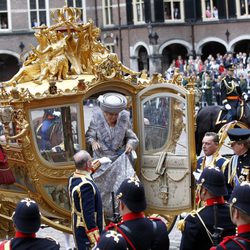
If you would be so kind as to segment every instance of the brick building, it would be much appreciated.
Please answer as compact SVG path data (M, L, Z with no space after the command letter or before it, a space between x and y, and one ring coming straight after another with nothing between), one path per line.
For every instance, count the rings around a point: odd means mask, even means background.
M209 54L216 55L216 53L232 53L243 52L250 53L250 0L244 0L67 0L67 5L81 8L83 21L93 19L96 25L102 29L101 40L113 51L117 53L123 63L135 70L148 69L151 73L155 71L164 72L172 61L180 55L185 59L190 55L195 56L200 55L202 59L206 58ZM25 51L29 48L29 44L37 44L33 36L34 31L32 27L43 24L50 25L51 21L50 12L65 5L65 0L0 0L0 81L6 80L17 71L20 64L20 55L25 56Z

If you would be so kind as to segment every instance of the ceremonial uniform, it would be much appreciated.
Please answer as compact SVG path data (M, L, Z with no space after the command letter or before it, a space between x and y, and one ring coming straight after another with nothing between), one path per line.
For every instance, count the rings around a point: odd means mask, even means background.
M249 174L250 168L250 150L249 150L244 154L239 156L235 155L231 158L229 166L229 182L235 185L239 185L239 183L246 180L246 176Z
M249 180L250 168L250 149L248 149L244 154L240 155L234 155L230 160L228 174L228 180L232 185L236 186L240 184L243 181ZM232 129L228 131L228 135L231 141L231 144L236 143L241 143L241 141L245 141L249 139L250 135L250 130L246 129L236 128L237 129Z
M223 238L226 235L232 235L236 232L234 226L231 221L228 207L225 203L224 198L213 199L207 200L205 206L196 211L191 212L185 219L185 223L184 230L182 233L182 238L181 242L180 249L184 250L193 249L191 250L200 249L204 250L210 248L213 244L212 239L213 241L212 235L214 232L214 206L217 206L217 227L220 227L224 229L222 235Z
M167 229L166 225L160 220L156 218L146 218L144 213L130 213L122 216L122 222L117 224L111 224L105 229L108 230L112 229L118 231L126 239L127 243L128 249L133 250L147 250L151 249L152 250L165 250L169 249L169 241Z
M227 195L227 189L225 183L225 178L222 172L217 168L211 167L207 167L202 172L198 182L201 187L209 191L215 197L204 200L204 206L198 210L190 213L178 227L182 232L182 237L180 247L181 250L196 250L200 249L204 250L209 249L213 246L214 240L219 240L220 237L214 239L213 235L215 231L214 225L217 228L223 228L222 236L231 235L235 233L235 228L230 218L229 208L225 203L223 196Z
M232 187L229 183L228 185L228 170L229 160L219 154L215 154L217 155L206 156L202 156L198 158L197 162L197 166L196 171L199 170L203 171L205 167L211 166L212 167L218 167L224 174L226 180L226 184L228 191L228 195L224 198L228 199L232 191Z
M31 234L27 236L26 234L22 234L21 232L16 232L15 236L16 237L10 240L6 241L2 243L0 243L0 250L25 250L29 249L44 250L56 250L60 249L60 246L54 239L50 238L36 238L35 234Z
M229 160L224 157L220 156L222 155L216 154L218 155L206 156L202 156L198 158L197 163L197 168L195 168L203 171L205 167L209 166L216 167L217 167L224 173L228 166ZM206 160L211 157L213 158L211 160L207 165Z
M250 216L250 202L249 198L250 194L250 183L244 182L239 185L234 189L231 197L229 202L231 203L230 206L232 207L231 212L231 216L234 221L237 225L236 235L225 237L221 243L217 247L212 247L211 250L220 250L224 249L229 250L246 250L250 249L250 226L249 222ZM238 214L236 218L234 214L238 209ZM243 217L240 213L244 214Z
M77 249L86 249L86 244L90 243L92 244L96 243L99 238L100 233L103 227L103 218L101 198L100 194L96 186L91 177L89 172L82 170L77 169L69 179L69 184L68 186L70 199L72 210L72 226L74 237L75 242Z
M137 177L132 177L124 180L117 191L117 198L120 202L120 212L122 212L122 222L117 224L111 224L105 229L108 230L113 229L120 233L123 236L127 243L128 249L133 250L169 250L169 239L166 224L159 219L147 218L143 212L146 208L146 201L144 188L142 184ZM128 210L122 210L123 205Z
M44 249L49 250L56 250L60 249L60 245L56 241L51 238L37 238L35 233L39 230L41 223L41 219L40 212L38 206L35 201L27 198L20 201L17 206L13 215L13 221L15 228L16 232L15 234L15 238L0 243L0 250L25 250L29 249L44 250Z
M216 247L212 247L211 250L246 250L250 249L250 224L246 224L248 225L243 225L238 227L237 230L238 230L238 234L237 235L225 237L221 243Z
M227 103L228 104L231 106L231 110L229 110L231 117L229 117L229 121L238 119L237 118L237 109L240 104L241 97L246 94L242 92L241 88L237 79L230 75L228 75L222 79L221 86L221 92L222 104L226 107ZM234 66L232 65L228 65L228 70L234 70Z
M110 230L101 235L101 237L98 243L94 249L92 250L128 250L126 241L122 235L116 231Z

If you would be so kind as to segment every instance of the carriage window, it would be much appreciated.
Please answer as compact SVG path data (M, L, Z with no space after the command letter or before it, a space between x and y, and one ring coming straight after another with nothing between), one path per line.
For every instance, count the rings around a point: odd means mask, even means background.
M180 101L173 97L165 96L159 97L159 94L157 97L153 97L147 98L142 102L143 108L143 120L144 124L143 131L143 139L144 151L147 153L156 153L160 151L166 151L176 153L177 151L181 151L186 153L186 149L185 142L183 145L181 142L182 133L184 132L183 105Z
M77 114L77 105L68 105L70 106L56 107L52 107L41 109L31 110L32 127L33 131L37 145L38 150L45 160L52 162L65 162L72 161L74 155L79 149L79 136Z

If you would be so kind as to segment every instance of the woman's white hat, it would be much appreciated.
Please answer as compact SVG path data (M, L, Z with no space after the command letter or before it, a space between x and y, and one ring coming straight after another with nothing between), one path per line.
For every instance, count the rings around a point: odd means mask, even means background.
M127 101L126 97L120 94L116 93L107 93L98 97L98 100L100 104L100 108L105 112L112 113L118 113L125 109L127 105Z

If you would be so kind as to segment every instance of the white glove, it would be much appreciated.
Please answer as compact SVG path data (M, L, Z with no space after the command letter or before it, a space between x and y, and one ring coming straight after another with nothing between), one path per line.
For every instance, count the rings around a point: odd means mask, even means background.
M201 175L201 171L202 173L201 169L197 169L197 170L193 172L193 175L196 181L198 181Z
M231 105L230 104L226 104L225 106L226 110L231 110Z
M248 99L248 95L246 94L244 94L243 97L246 102Z
M109 159L111 158L105 157L101 157L103 158L98 159L101 164L109 163L113 162Z

